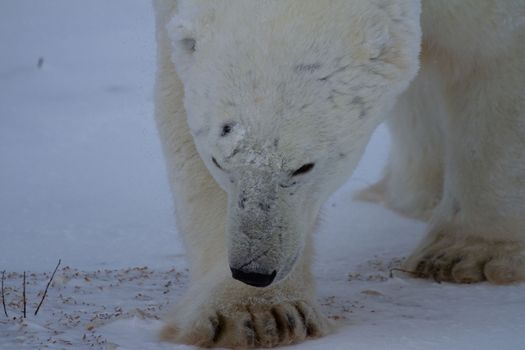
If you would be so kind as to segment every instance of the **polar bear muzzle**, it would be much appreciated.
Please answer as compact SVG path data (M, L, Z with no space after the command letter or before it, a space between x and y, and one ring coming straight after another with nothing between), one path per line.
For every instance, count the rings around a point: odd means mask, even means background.
M269 170L252 169L243 169L241 178L233 184L228 193L228 207L227 240L229 259L229 263L233 278L252 286L259 287L264 287L286 278L293 268L304 244L304 227L298 223L304 221L298 208L297 196L290 196L288 189L280 187L278 178ZM308 171L314 165L308 165L304 171Z

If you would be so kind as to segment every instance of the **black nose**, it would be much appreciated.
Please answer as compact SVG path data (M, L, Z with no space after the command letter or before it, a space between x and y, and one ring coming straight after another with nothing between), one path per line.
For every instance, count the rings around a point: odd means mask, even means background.
M277 272L275 270L270 274L265 274L249 272L246 272L240 269L231 268L233 278L254 287L265 287L271 284L275 277Z

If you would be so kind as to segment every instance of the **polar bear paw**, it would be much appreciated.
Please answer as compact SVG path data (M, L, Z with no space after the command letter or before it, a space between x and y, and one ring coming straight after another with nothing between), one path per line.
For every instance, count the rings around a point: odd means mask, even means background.
M262 347L267 348L292 344L300 342L308 338L318 338L328 333L330 328L329 322L318 310L316 305L307 301L298 301L275 304L264 304L223 306L200 312L195 319L189 322L185 320L174 320L164 327L161 333L162 340L204 347L246 348Z
M432 278L438 281L461 283L473 283L485 281L495 284L508 284L525 281L525 242L501 240L491 240L471 236L459 238L451 235L438 234L425 245L408 258L404 267L407 271L411 271L416 276L422 278Z

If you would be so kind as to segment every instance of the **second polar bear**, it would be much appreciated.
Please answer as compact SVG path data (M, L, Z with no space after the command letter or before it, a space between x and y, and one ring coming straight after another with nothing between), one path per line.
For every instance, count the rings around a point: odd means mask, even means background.
M375 127L387 119L394 141L383 181L360 194L361 198L380 201L406 215L430 219L428 237L406 262L420 277L433 277L444 281L510 283L525 280L525 28L525 4L521 1L472 0L436 1L400 0L155 0L158 52L156 114L175 199L178 225L187 245L192 281L186 296L179 303L162 337L172 341L203 346L239 347L284 345L327 334L331 326L318 308L310 266L312 255L311 236L321 204L351 175Z

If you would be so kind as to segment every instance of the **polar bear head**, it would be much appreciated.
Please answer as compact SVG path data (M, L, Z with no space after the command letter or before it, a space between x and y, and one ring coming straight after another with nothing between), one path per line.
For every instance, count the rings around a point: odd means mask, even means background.
M211 174L228 194L228 223L226 227L230 264L234 277L254 286L266 286L287 276L302 253L307 237L314 228L319 209L328 196L344 183L355 167L374 129L392 106L395 98L406 87L417 71L420 36L418 1L414 0L178 0L177 13L168 26L175 68L184 86L184 103L190 128L197 148Z

